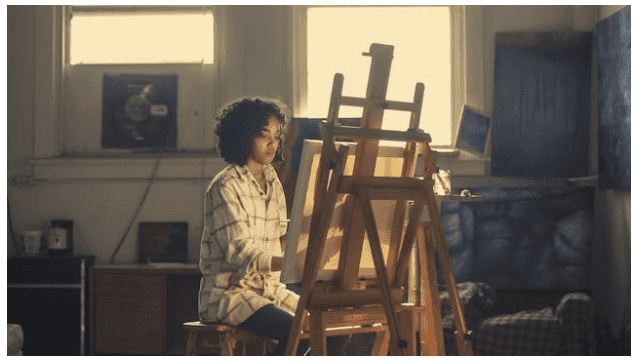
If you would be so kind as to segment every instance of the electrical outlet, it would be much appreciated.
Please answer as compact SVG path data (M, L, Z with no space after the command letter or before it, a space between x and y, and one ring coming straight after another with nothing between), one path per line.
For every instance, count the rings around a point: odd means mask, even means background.
M30 175L22 175L18 176L14 176L13 181L13 186L34 186L35 184L35 179Z

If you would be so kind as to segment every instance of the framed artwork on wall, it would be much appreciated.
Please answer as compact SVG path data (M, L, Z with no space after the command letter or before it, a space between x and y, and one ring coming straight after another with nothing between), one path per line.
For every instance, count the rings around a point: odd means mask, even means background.
M597 23L594 33L597 75L596 90L596 105L598 118L599 188L604 189L629 190L631 185L631 70L631 24L630 17L631 7L627 6L613 14L609 17Z

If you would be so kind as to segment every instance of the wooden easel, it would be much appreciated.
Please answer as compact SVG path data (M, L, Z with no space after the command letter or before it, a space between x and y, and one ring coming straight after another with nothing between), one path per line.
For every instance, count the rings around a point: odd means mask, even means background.
M335 74L327 122L321 125L323 144L317 175L313 209L299 301L289 337L285 355L295 355L300 337L309 337L312 355L326 355L326 336L373 331L378 332L372 354L416 355L415 331L419 331L427 353L445 355L435 268L433 264L433 241L430 237L432 232L438 242L438 252L446 252L433 186L433 175L436 171L436 152L429 148L430 136L418 129L424 90L423 83L417 83L413 103L399 102L385 100L394 46L372 44L369 53L363 54L372 57L366 98L342 97L343 75ZM319 265L338 194L349 194L354 197L346 210L351 218L349 224L345 227L336 279L328 282L316 282ZM401 177L374 177L374 173L379 140L406 141ZM460 355L473 355L448 258L445 254L446 260L442 265L450 294L452 310L457 331L456 340ZM396 200L388 257L385 263L372 208L371 200ZM418 250L420 258L421 296L416 305L403 305L410 256L416 235L420 235ZM381 130L384 109L411 111L410 128L406 132ZM358 276L365 233L370 244L376 275L375 280L359 280ZM360 127L345 127L337 125L340 105L360 106L364 108ZM354 170L350 177L343 174L349 147L341 145L337 152L334 141L336 137L354 138L357 142ZM414 178L418 147L423 157L422 178ZM420 220L422 211L427 206L431 222L425 226ZM408 222L405 228L408 201L413 201ZM423 320L434 325L423 325Z

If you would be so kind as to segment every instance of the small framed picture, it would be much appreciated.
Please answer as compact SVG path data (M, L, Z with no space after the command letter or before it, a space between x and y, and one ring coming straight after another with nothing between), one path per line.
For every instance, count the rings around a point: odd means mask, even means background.
M455 148L482 156L487 154L487 147L490 140L491 116L470 106L465 104L462 111L455 144Z
M188 222L140 222L138 226L138 246L137 263L143 263L172 262L187 263L188 226Z

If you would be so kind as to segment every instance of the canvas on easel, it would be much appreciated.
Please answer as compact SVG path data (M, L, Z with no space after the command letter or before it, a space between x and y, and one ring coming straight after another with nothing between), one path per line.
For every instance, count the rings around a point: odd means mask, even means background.
M308 241L310 224L313 208L316 177L323 142L318 140L305 140L302 151L290 222L281 278L282 283L296 283L301 281ZM323 281L332 280L338 267L343 231L341 220L348 218L342 215L345 203L345 196L339 196L330 226L320 269L316 281ZM399 177L402 171L404 147L394 146L379 146L375 172L375 176ZM372 201L376 221L381 239L384 257L387 258L390 238L396 201ZM359 273L359 278L375 278L374 265L367 237L364 242ZM354 160L356 149L356 143L337 142L336 145L350 145L348 159L345 169L345 175L351 174L354 166Z

